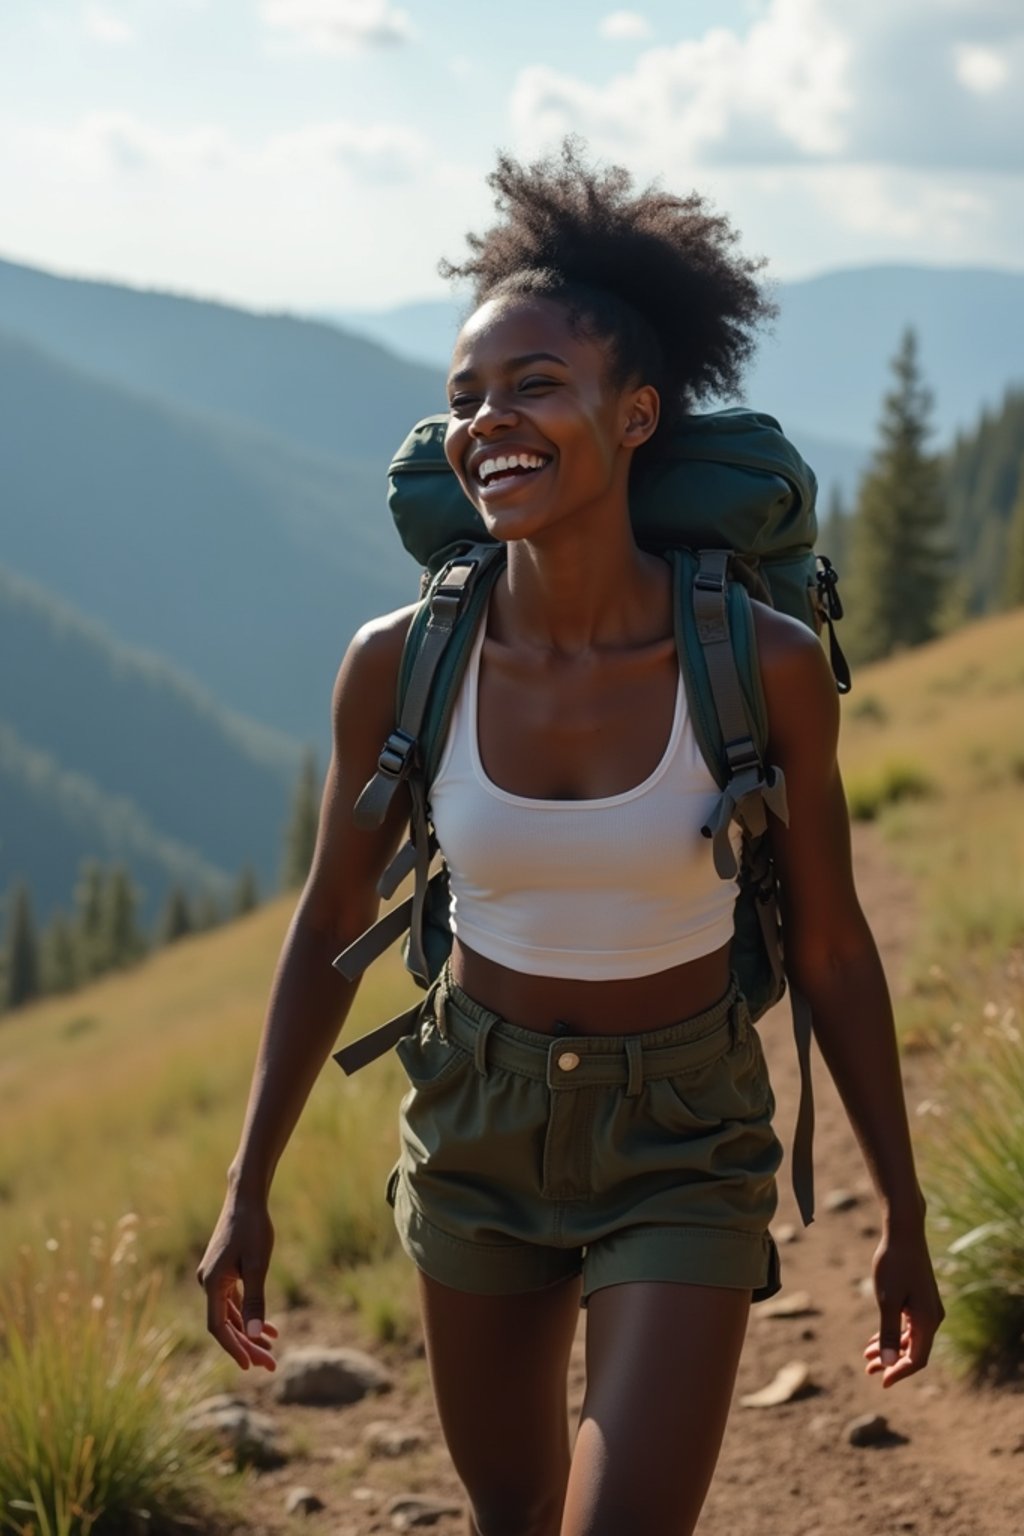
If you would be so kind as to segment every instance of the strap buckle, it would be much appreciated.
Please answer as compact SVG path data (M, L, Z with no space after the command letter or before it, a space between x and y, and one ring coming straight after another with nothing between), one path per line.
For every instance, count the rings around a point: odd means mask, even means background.
M725 750L726 758L732 775L736 775L748 769L761 768L761 759L753 740L749 736L726 743Z
M378 759L378 771L391 780L402 780L408 773L412 765L412 755L416 746L416 739L396 726L387 739Z
M443 570L430 599L431 623L446 628L454 627L462 601L480 563L477 557L453 559Z

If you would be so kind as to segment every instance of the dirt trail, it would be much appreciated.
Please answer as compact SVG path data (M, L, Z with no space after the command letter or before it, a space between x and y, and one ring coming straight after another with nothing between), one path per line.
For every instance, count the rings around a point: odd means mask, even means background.
M800 1235L782 1247L784 1294L808 1291L815 1312L801 1318L765 1319L754 1309L737 1385L737 1397L765 1385L791 1359L807 1363L816 1392L784 1406L759 1410L734 1408L715 1480L699 1527L699 1536L1017 1536L1024 1534L1024 1394L1010 1390L975 1393L957 1384L938 1364L887 1393L862 1373L861 1351L877 1324L874 1303L862 1290L878 1235L877 1212L860 1156L831 1084L817 1061L816 1175L820 1217L803 1233L784 1171L777 1228L790 1223ZM284 1515L285 1490L303 1483L315 1489L327 1507L304 1521L306 1530L340 1536L364 1536L393 1529L385 1509L391 1496L409 1492L458 1501L458 1486L439 1441L421 1359L391 1355L398 1383L392 1394L342 1410L274 1408L267 1383L245 1382L305 1454L282 1470L255 1479L242 1531L276 1536L302 1518ZM858 886L893 986L897 986L913 923L911 891L887 862L875 835L857 830ZM796 1072L786 1003L761 1025L777 1094L779 1135L788 1142L796 1091ZM425 1448L396 1460L370 1459L361 1442L367 1422L384 1419L423 1431ZM359 1343L350 1323L308 1310L287 1317L283 1343ZM894 1435L885 1446L857 1449L844 1432L851 1419L869 1413L885 1413ZM904 1073L911 1114L926 1092L930 1062L919 1055L905 1060ZM569 1382L570 1408L577 1409L582 1393L582 1319ZM839 1188L859 1196L852 1208L831 1214L823 1209L828 1193ZM461 1518L450 1515L431 1527L442 1536L465 1531Z

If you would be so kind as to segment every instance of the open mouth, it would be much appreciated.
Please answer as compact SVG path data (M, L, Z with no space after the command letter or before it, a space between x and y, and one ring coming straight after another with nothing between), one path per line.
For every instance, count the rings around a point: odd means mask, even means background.
M473 468L473 480L483 492L494 492L520 483L544 469L551 461L551 457L531 452L516 452L509 454L496 454L478 461Z

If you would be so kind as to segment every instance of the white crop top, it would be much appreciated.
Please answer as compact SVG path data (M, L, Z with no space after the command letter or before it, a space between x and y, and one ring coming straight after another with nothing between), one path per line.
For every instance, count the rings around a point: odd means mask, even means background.
M477 698L485 619L475 640L430 798L432 821L451 876L451 929L468 947L484 957L525 974L588 980L632 978L656 973L719 949L731 939L737 882L722 880L715 871L709 842L700 832L720 796L693 734L681 676L668 746L649 778L625 793L589 800L546 800L511 795L488 779L479 754ZM738 853L740 832L734 825L729 832Z

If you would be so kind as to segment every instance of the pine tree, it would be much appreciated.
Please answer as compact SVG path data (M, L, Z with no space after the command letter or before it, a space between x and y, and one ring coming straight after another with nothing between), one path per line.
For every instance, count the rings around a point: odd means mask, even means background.
M106 887L107 881L105 872L98 860L87 860L81 867L79 879L74 892L74 928L78 975L83 980L99 975L110 966L111 961L105 928Z
M282 877L282 889L299 888L305 883L311 864L317 836L319 821L318 777L314 752L310 748L305 752L292 804L291 812L286 831Z
M230 908L232 916L239 917L257 908L261 902L257 878L251 865L245 864L239 874L232 895Z
M222 910L216 893L211 887L204 887L200 892L196 901L194 913L195 929L200 932L208 931L220 925L223 920Z
M64 993L72 991L78 985L79 977L78 965L79 959L73 926L63 912L57 911L53 915L43 937L41 945L41 976L43 990L48 993Z
M138 924L138 893L126 869L118 864L111 871L106 881L102 896L102 951L108 966L119 967L131 965L145 952L146 943Z
M881 658L896 650L928 640L937 633L948 578L949 552L946 540L947 523L939 458L927 451L932 397L921 378L916 333L908 328L892 365L896 385L885 398L879 431L880 443L861 485L850 537L849 634L851 656L862 662Z
M1020 485L1008 529L1003 597L1007 607L1024 606L1024 473L1022 473Z
M186 892L176 883L168 891L163 909L157 925L156 944L161 945L171 944L192 933L194 926Z
M38 996L41 990L39 943L29 890L23 881L17 881L10 890L7 902L7 926L4 969L5 983L4 1006L10 1009L16 1009Z

